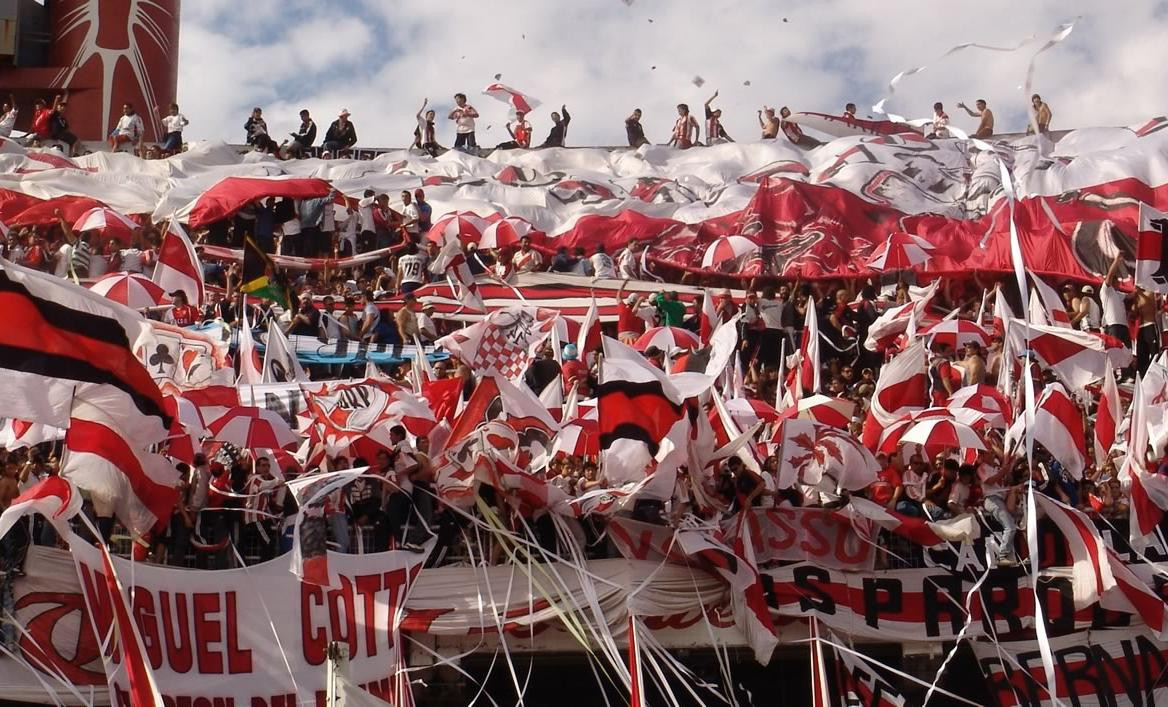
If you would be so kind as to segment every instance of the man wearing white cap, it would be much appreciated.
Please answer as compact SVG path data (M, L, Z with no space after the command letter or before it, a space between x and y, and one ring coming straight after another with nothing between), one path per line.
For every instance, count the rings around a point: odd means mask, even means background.
M1080 288L1081 296L1075 299L1073 305L1074 311L1070 313L1072 326L1084 331L1099 331L1101 324L1101 307L1094 299L1094 287L1087 285Z
M334 155L338 155L343 151L350 149L358 141L355 128L349 119L350 114L347 109L342 109L339 114L337 120L332 122L326 134L322 149Z

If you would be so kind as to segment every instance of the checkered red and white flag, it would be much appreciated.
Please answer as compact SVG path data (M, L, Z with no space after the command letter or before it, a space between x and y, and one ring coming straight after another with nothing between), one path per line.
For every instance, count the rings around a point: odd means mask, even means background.
M438 340L436 344L460 358L473 370L485 373L496 372L513 381L519 380L551 333L558 315L556 311L550 309L516 306L501 309L491 313L484 320Z

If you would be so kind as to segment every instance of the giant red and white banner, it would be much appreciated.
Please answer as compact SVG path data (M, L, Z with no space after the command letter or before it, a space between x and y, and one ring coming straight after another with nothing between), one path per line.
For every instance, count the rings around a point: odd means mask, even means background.
M236 704L290 704L324 699L327 645L335 640L349 644L351 679L376 695L389 697L400 638L398 632L407 599L426 556L400 551L372 555L332 555L329 563L340 579L332 588L302 583L290 572L287 556L245 569L210 572L191 572L115 559L115 568L125 587L133 590L129 608L138 628L149 665L165 698L181 704L185 698L233 698ZM107 683L103 663L88 625L77 625L72 650L59 644L56 623L82 607L102 636L114 619L100 551L81 542L72 544L81 596L50 591L21 596L16 610L40 647L52 646L51 664L67 671L70 681L78 685L101 685ZM120 703L130 690L123 670L114 675L114 689ZM118 662L120 653L113 646L107 648L107 660ZM35 609L47 603L61 607L55 612Z

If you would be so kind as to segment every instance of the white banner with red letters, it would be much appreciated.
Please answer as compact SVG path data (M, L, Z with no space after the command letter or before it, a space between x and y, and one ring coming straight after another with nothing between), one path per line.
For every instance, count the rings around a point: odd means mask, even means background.
M350 647L350 678L374 694L388 698L393 694L400 636L398 632L407 597L415 583L425 555L400 551L369 555L332 555L329 562L340 578L332 588L301 583L290 571L287 556L244 569L209 572L187 571L115 559L113 564L124 587L131 591L130 611L138 626L147 660L165 699L181 704L186 697L234 698L236 704L293 704L324 699L328 643L345 642ZM82 601L99 634L106 635L113 617L100 551L81 543L72 546ZM82 656L59 656L72 664L76 684L104 684L106 680L96 642L84 637L73 645L87 647L84 664L77 664ZM112 677L119 702L129 689L123 669ZM57 636L50 623L50 633L41 633L39 644L57 646ZM108 645L105 653L115 671L120 652ZM45 619L38 616L25 623L32 626ZM27 595L20 597L26 608L31 603ZM78 630L83 637L88 625Z

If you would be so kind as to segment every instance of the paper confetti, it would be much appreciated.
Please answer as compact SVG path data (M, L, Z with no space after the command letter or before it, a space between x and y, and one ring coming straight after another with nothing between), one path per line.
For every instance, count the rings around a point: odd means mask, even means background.
M652 67L651 65L651 70L655 70L657 68L654 64Z
M500 80L502 75L501 73L497 73L494 75L494 79L496 80Z
M751 81L749 80L745 80L743 83L744 86L751 86Z
M694 85L700 88L705 84L705 80L700 76L695 76L692 81Z

